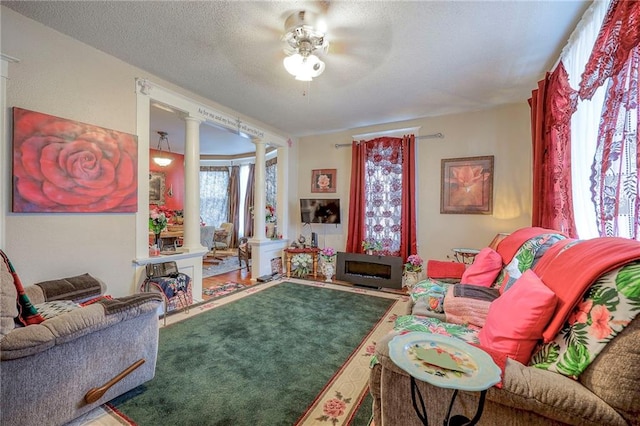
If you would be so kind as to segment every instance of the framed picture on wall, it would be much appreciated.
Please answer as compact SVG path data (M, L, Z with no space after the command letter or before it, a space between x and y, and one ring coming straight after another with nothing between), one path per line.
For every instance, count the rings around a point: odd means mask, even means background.
M337 173L337 169L318 169L312 171L311 193L336 193Z
M138 143L135 135L34 111L13 107L13 175L12 211L18 213L120 213L137 211L138 181L137 171L138 155Z
M149 204L165 205L165 174L161 172L149 172Z
M494 156L476 157L441 159L441 200L440 214L492 214Z

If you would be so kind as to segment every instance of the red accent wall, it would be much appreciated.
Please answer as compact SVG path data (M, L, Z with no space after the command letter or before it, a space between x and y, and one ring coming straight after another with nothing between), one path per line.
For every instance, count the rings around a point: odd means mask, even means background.
M150 149L150 158L149 163L150 171L165 173L165 207L172 210L184 210L184 157L182 154L163 152L164 155L170 155L173 159L172 163L165 167L162 167L153 162L153 156L159 151L155 149ZM172 188L172 196L167 195L170 188Z

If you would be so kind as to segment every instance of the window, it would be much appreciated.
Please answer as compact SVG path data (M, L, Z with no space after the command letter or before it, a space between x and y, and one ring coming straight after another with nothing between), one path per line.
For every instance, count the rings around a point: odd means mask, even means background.
M205 166L200 168L200 215L203 222L208 225L217 227L224 222L229 222L228 214L229 204L229 171L227 167L209 166Z

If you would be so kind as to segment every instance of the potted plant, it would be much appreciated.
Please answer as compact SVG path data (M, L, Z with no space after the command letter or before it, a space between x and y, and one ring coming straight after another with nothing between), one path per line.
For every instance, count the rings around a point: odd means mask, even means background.
M265 230L267 238L276 238L276 222L277 220L275 206L269 203L265 207ZM252 205L250 208L250 213L253 218L254 215L254 208Z
M407 287L410 289L420 280L424 262L422 258L418 254L413 254L408 257L406 262L404 265L403 282L403 286Z
M293 274L297 277L301 278L307 276L311 269L313 264L313 260L311 255L307 253L298 253L292 257L291 263L293 270Z
M320 253L321 262L321 266L322 272L325 277L325 282L332 282L332 277L335 272L335 267L336 251L331 247L325 247Z
M149 227L150 231L154 233L155 239L155 243L158 249L161 249L161 240L160 235L163 230L167 228L168 221L166 216L164 212L160 212L157 208L150 211L149 218Z
M371 255L375 252L382 250L382 246L381 242L378 241L371 238L369 238L362 241L362 248L365 253Z

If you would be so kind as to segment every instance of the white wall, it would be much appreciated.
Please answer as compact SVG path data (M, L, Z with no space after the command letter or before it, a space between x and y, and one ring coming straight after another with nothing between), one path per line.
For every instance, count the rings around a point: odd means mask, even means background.
M326 196L341 198L343 223L338 226L313 224L314 231L320 233L320 246L331 246L339 250L345 249L348 217L351 167L351 148L334 148L335 144L351 143L352 135L421 126L420 134L444 133L444 139L422 139L417 141L418 203L418 238L419 254L426 259L444 259L452 254L451 248L458 247L482 248L486 246L497 232L509 232L531 224L531 142L528 104L524 101L520 104L513 104L489 110L421 119L355 129L343 132L301 138L299 145L298 165L299 199L319 195L310 193L311 169L337 169L338 183L337 193ZM477 156L495 155L493 215L440 214L440 203L441 159ZM291 220L299 226L299 208L296 204L296 209L291 211Z
M211 107L245 119L242 114L194 94L29 19L5 7L1 7L1 53L20 59L19 63L9 64L7 90L7 108L14 106L129 133L136 134L136 110L135 77L145 78ZM115 296L130 294L136 289L134 260L136 233L144 231L136 229L135 214L11 214L11 205L2 205L7 214L3 248L12 261L25 285L45 280L70 276L87 272L106 281L109 293ZM2 160L6 168L11 169L10 149L11 141L10 128L1 130ZM150 141L139 139L139 151L148 150ZM248 117L251 121L277 134L282 132ZM10 188L11 182L0 183Z

